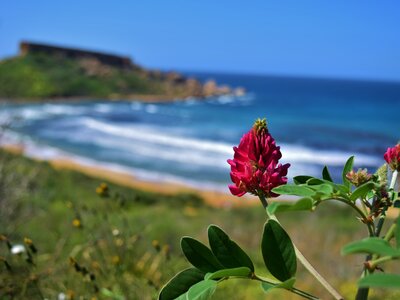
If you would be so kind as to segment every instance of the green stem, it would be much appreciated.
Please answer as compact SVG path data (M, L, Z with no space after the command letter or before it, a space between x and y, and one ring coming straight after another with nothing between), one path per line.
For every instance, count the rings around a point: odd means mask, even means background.
M388 230L384 238L384 240L389 242L392 238L393 237L397 226L396 223L393 223Z
M301 263L307 270L311 275L315 277L320 284L337 300L341 300L344 299L316 270L308 261L297 247L293 244L295 251L297 257ZM268 205L268 203L263 193L259 191L259 197L264 207L264 209L266 209ZM278 220L274 214L270 215L269 215L267 210L267 216L268 214L269 218L274 220L280 224L279 220Z
M359 288L356 295L356 300L364 300L368 299L369 289L370 288ZM375 233L376 233L378 237L379 235L384 223L386 215L385 214L386 210L384 210L382 215L381 216L377 225ZM397 180L398 172L399 171L395 170L392 175L391 182L389 188L389 189L393 189ZM362 274L362 277L364 277L370 273L367 269L364 268L364 270ZM391 226L388 232L385 236L385 240L387 238L392 238L388 236L390 230L394 230ZM370 256L371 255L367 256L367 260L371 259L370 258ZM371 273L373 272L372 270Z
M385 256L374 260L369 261L368 267L372 269L373 270L379 264L390 260L397 259L400 257L392 256Z
M367 220L367 217L361 209L354 203L348 200L340 198L336 198L332 199L328 199L324 201L335 200L344 203L350 206L359 214L362 219L363 220ZM365 223L368 229L369 235L371 237L375 236L374 227L372 223L367 222Z

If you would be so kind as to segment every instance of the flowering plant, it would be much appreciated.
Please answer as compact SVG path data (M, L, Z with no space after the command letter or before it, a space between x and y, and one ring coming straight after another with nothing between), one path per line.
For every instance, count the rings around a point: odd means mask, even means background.
M365 263L361 266L362 275L358 283L357 299L367 299L370 287L400 288L400 275L375 272L382 270L383 263L400 258L400 217L396 218L384 235L382 229L386 219L386 212L391 207L400 207L400 194L395 188L400 165L400 144L388 149L384 156L386 162L375 174L371 174L365 169L353 170L354 157L350 157L345 164L342 173L342 182L338 183L334 182L327 166L323 168L321 178L304 175L293 177L293 184L287 184L287 175L289 164L280 164L281 152L268 130L265 119L258 119L250 130L242 138L238 146L234 148L234 158L227 161L231 167L230 173L233 184L228 187L232 194L240 197L247 193L255 195L259 198L267 214L267 218L261 238L261 253L266 267L272 276L266 277L258 274L249 255L220 228L214 225L208 227L209 247L190 237L182 237L181 247L184 254L193 267L184 270L171 279L163 288L159 295L159 300L178 299L210 299L220 281L238 278L259 281L265 293L277 288L287 290L306 299L319 299L319 298L295 287L298 260L335 300L344 298L319 274L292 242L289 236L274 214L291 211L315 211L319 205L327 201L338 201L345 204L356 212L359 220L367 229L368 237L351 243L342 248L342 255L366 253ZM298 196L297 200L290 203L277 201L269 204L267 199L280 195L289 195ZM396 241L396 245L389 243L392 239Z

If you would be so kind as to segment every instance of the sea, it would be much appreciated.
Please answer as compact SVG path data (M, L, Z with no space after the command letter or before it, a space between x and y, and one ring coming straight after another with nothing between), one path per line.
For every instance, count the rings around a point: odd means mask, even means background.
M340 181L343 164L354 154L356 168L367 168L371 172L384 163L383 155L387 148L396 144L400 139L400 82L384 82L245 75L186 72L186 76L193 76L203 81L214 78L218 83L246 89L246 94L241 96L226 95L204 99L174 99L167 103L145 103L129 100L61 101L36 104L0 104L0 124L3 129L0 135L0 142L4 144L24 144L26 156L42 159L66 158L90 166L97 166L131 175L140 180L183 184L195 188L228 192L227 186L230 182L228 159L233 157L233 146L238 144L243 134L247 132L257 118L266 118L270 132L281 148L282 156L281 163L291 163L288 176L290 181L294 176L305 174L320 177L324 164L328 166L335 180Z

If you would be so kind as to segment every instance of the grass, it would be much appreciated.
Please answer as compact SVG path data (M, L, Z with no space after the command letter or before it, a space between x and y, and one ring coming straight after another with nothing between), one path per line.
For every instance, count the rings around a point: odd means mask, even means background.
M255 263L257 273L266 274L260 251L260 234L266 218L261 206L236 209L218 209L205 206L198 196L190 194L165 195L126 188L108 183L108 197L102 197L95 193L101 181L76 172L64 170L55 170L48 163L35 161L0 150L0 231L12 245L24 244L24 238L29 238L38 251L29 259L26 253L11 255L6 240L0 241L0 299L56 299L60 293L66 294L69 299L155 299L162 285L177 272L189 266L180 251L179 243L181 235L189 235L206 242L206 227L212 223L219 225L250 254ZM353 298L356 290L355 280L359 277L363 256L340 257L341 246L352 240L366 235L363 225L355 220L355 216L343 206L327 204L315 213L286 214L279 217L296 244L324 276L348 298ZM227 280L219 286L213 299L301 299L284 291L278 291L265 295L256 282ZM300 267L296 286L325 299L329 298L326 292ZM374 291L371 299L397 299L399 294Z

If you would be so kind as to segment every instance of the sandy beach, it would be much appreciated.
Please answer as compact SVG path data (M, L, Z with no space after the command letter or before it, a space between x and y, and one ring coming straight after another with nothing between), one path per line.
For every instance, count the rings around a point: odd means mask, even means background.
M260 201L255 197L251 196L235 197L229 194L228 186L226 193L207 190L195 189L184 185L161 182L144 181L137 178L133 175L97 166L81 164L71 159L60 158L47 160L55 169L65 169L77 171L104 181L114 183L120 185L144 190L154 192L166 194L187 193L194 193L202 197L206 204L215 207L234 207L250 205L257 205ZM0 146L5 150L17 154L24 155L24 145L10 144Z

